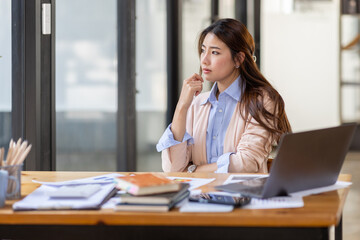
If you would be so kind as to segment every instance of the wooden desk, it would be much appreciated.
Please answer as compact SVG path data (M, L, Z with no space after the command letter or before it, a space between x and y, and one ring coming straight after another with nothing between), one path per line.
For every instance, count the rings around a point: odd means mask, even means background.
M342 211L349 188L338 190L306 197L304 199L305 206L303 208L283 209L251 210L237 209L229 213L180 213L176 208L166 213L116 212L111 210L51 211L35 211L13 212L11 206L16 201L6 201L6 206L0 210L0 238L41 239L91 239L178 239L302 239L329 239L329 230L330 226L336 226L336 238L341 238L342 222ZM22 193L23 197L35 190L40 185L32 182L33 178L40 181L61 181L94 176L109 173L97 172L48 172L22 171ZM213 190L212 187L221 184L230 175L226 174L202 173L174 173L163 175L172 176L179 176L213 178L218 178L208 186L204 186L203 190ZM351 181L351 175L341 175L339 179L345 181Z

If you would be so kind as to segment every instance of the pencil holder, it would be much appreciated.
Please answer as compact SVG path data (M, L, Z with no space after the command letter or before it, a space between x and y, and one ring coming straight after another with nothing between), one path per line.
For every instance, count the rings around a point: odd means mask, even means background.
M1 208L5 205L5 201L7 192L8 174L8 172L4 170L0 170L0 208Z
M8 172L8 182L6 198L8 200L20 199L21 197L21 173L23 165L24 164L18 164L20 165L15 165L1 166L0 169Z

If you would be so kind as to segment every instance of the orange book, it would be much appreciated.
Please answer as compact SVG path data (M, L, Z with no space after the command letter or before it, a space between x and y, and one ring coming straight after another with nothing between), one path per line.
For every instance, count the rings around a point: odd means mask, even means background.
M170 180L166 178L154 175L155 174L148 173L144 174L140 174L132 176L128 176L120 177L116 178L117 184L117 188L125 191L131 194L136 195L145 195L161 193L168 192L173 192L177 191L181 189L180 183Z

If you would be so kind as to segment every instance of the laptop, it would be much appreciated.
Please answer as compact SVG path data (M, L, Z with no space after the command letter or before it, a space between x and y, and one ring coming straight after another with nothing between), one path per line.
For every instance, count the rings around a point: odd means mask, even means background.
M340 126L303 132L284 134L281 138L279 143L277 155L273 161L270 173L268 177L261 177L237 183L215 186L217 190L240 193L245 196L260 198L267 198L277 196L285 196L291 193L335 184L338 178L339 174L353 137L357 124L355 123L348 123Z

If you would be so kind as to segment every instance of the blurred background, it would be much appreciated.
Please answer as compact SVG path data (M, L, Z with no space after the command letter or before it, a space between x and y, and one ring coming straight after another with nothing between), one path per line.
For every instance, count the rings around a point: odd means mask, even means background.
M338 0L320 0L316 1L294 0L241 1L231 0L213 1L207 0L182 0L177 2L176 8L179 14L177 23L178 31L178 75L173 93L176 99L183 79L200 69L196 46L199 32L206 27L216 18L239 18L239 7L245 15L245 22L256 41L259 67L265 76L278 90L285 100L287 112L294 130L300 131L337 125L346 122L360 122L360 72L358 35L360 31L359 16L356 11L350 14L342 10L342 2ZM118 38L122 37L117 31L119 11L115 0L102 1L96 0L56 1L54 8L54 84L55 137L54 170L98 170L111 171L117 169L117 123L119 111L118 100L119 89L124 87L118 81L119 73ZM136 90L135 99L136 159L130 160L136 162L136 171L161 171L160 156L155 149L155 145L168 123L166 116L168 111L169 57L167 51L169 18L171 14L167 0L137 0L135 7L135 86ZM6 145L12 136L12 95L16 89L12 88L12 26L11 7L16 1L0 0L0 82L0 145ZM354 141L352 149L359 150L359 141ZM206 84L205 90L209 90L210 86Z
M360 122L360 1L348 0L186 0L138 0L134 1L98 0L25 1L11 0L0 0L0 146L6 147L11 139L21 136L31 140L35 147L25 166L27 170L91 171L162 171L160 153L156 152L155 146L169 122L183 79L199 70L199 61L197 53L197 40L199 32L218 18L237 18L246 24L256 43L257 63L264 76L271 82L284 98L289 119L295 132L333 126L348 122ZM350 194L350 204L344 211L345 216L353 211L355 206L360 206L358 170L360 170L360 134L358 130L353 142L343 170L354 175L354 186ZM42 8L44 3L51 3L51 34L43 32ZM355 214L344 219L347 236L360 236L359 230L346 223L359 222L360 216ZM210 89L210 84L205 84L204 92ZM129 16L130 22L124 22L123 17ZM32 19L24 18L23 11ZM126 46L131 46L128 54ZM130 74L128 79L126 74L128 69Z

